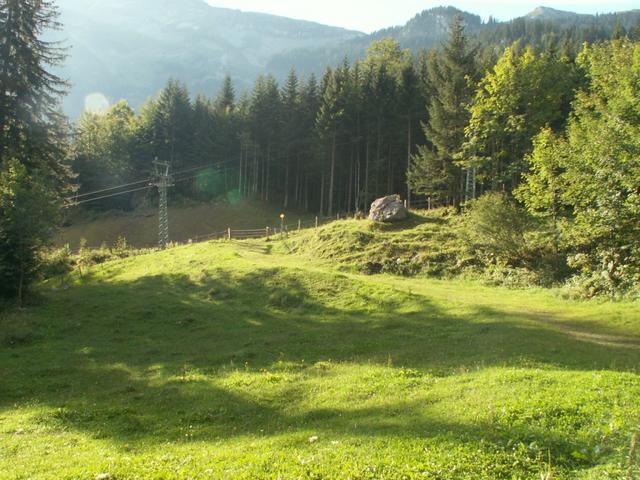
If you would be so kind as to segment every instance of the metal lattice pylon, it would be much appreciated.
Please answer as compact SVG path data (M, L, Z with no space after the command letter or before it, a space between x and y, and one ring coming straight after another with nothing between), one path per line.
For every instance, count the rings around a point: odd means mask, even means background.
M168 188L173 186L173 180L169 172L170 166L169 164L164 162L154 161L155 171L155 180L151 185L158 188L159 198L159 236L158 245L160 249L165 249L169 242L168 204L167 197Z

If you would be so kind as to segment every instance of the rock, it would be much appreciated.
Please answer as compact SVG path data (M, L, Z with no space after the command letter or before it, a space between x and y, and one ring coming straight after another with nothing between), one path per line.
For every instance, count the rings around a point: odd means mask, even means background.
M95 480L112 480L113 478L113 476L111 474L107 473L101 473L94 476Z
M399 195L393 195L385 197L376 200L372 203L369 216L369 219L373 221L386 222L392 222L401 220L407 218L408 213Z

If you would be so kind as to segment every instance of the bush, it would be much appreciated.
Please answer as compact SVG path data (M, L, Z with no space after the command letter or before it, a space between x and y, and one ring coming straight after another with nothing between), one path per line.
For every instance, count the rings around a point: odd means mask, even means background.
M49 279L59 277L63 278L73 270L74 266L74 260L69 246L68 244L63 247L49 251L43 255L42 262L42 274L45 279Z
M592 298L598 296L605 296L614 299L635 299L640 298L640 269L621 261L616 261L616 254L600 255L600 262L594 265L594 257L597 255L590 251L589 254L574 254L569 259L569 264L580 272L569 280L565 287L565 294L572 298Z
M566 279L574 272L567 262L567 254L557 225L548 219L535 219L528 213L505 195L500 193L489 193L472 203L463 220L462 239L466 245L468 254L478 259L492 282L510 286L522 286L539 285L550 286Z
M500 193L488 193L471 203L465 215L463 223L463 239L470 251L476 253L486 264L501 263L515 267L524 267L527 254L525 236L532 226L532 222L527 212L521 209L505 195Z

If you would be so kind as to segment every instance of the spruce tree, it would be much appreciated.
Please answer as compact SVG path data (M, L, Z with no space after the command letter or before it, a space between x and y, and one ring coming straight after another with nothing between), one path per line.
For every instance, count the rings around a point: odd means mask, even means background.
M5 0L0 3L0 164L14 158L26 165L29 171L42 169L55 180L52 185L61 193L67 184L68 172L62 162L66 146L66 120L60 112L60 99L66 89L66 82L49 70L61 64L65 57L64 51L58 44L45 41L41 38L44 32L61 28L57 20L58 12L52 1L43 0Z
M334 71L328 70L323 80L325 88L321 97L316 126L322 149L328 159L329 170L327 205L326 213L332 217L334 210L334 197L336 181L337 141L342 127L345 110L345 90L348 73L348 66L343 65ZM323 179L326 170L322 170ZM325 206L321 205L321 212Z
M289 200L290 180L292 168L292 160L297 155L301 139L305 133L301 130L300 117L300 108L299 83L297 75L294 69L291 69L282 92L282 112L284 149L283 156L284 179L283 192L283 205L285 208L289 206Z
M423 130L429 144L420 146L413 160L409 174L409 181L413 191L434 197L442 203L448 203L458 206L462 199L462 168L456 163L456 157L462 146L466 127L470 117L468 107L472 101L477 70L475 60L476 49L471 47L465 33L465 28L461 18L457 15L451 24L449 41L438 54L430 57L429 72L429 79L431 94L428 107L428 121Z
M419 80L414 64L410 62L402 69L399 87L399 101L397 105L406 123L406 128L403 133L406 138L406 153L407 157L406 172L410 170L416 133L416 125L419 125L424 104L421 98ZM405 180L407 189L407 199L410 204L411 197L411 190L407 179Z
M18 295L20 305L25 290L36 275L40 250L49 242L55 226L63 194L68 191L69 173L63 162L66 148L66 120L59 112L59 103L66 86L63 80L50 72L51 68L59 65L65 57L64 52L57 45L43 41L42 36L45 31L58 28L57 11L52 2L44 0L5 0L0 2L0 295Z
M277 152L281 131L282 114L280 90L276 80L272 75L258 77L253 91L250 111L252 135L256 142L261 154L260 159L256 158L257 186L255 190L260 192L262 200L269 201L271 192L273 158Z
M202 95L198 95L194 104L193 119L193 142L192 151L195 163L201 165L209 162L213 163L214 157L216 150L215 136L216 130L214 109L211 104L210 100Z
M215 110L217 114L229 114L233 112L235 108L235 90L230 76L226 75L222 86L217 96L214 104Z
M192 121L193 111L187 87L175 80L169 80L166 86L161 92L154 104L151 119L151 124L154 154L160 161L169 162L174 169L181 169L190 164L192 160Z
M300 90L300 128L303 133L301 140L300 148L302 152L298 175L298 204L308 211L310 207L310 188L313 181L318 168L318 156L314 147L314 141L315 123L319 104L318 91L319 87L315 75L311 74L307 82L303 84Z

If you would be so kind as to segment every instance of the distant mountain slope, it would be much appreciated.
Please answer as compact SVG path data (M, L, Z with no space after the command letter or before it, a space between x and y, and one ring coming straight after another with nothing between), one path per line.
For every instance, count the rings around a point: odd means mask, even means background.
M248 89L259 74L271 73L281 80L293 66L302 74L322 73L327 66L339 63L345 56L352 61L363 57L370 42L387 37L397 38L402 47L416 51L439 46L448 37L448 26L455 15L463 16L469 31L481 42L505 46L520 38L543 44L550 39L568 35L574 42L593 41L610 36L617 22L629 31L640 22L640 10L602 15L585 15L539 7L526 16L506 22L483 22L480 17L451 7L439 7L421 12L404 25L380 30L369 35L315 23L262 14L212 7L203 0L59 0L64 28L62 35L73 46L62 74L71 80L73 88L65 103L65 110L74 119L83 111L85 96L96 92L104 95L110 103L125 97L135 107L160 90L171 77L184 81L193 94L215 95L226 73L231 74L238 90Z
M352 61L364 56L369 45L374 41L390 37L398 40L403 48L409 48L415 51L425 48L433 48L438 46L447 38L450 24L454 16L461 15L466 23L469 32L476 33L484 27L480 17L460 10L453 7L438 7L420 12L405 25L383 29L368 35L347 40L339 45L320 48L311 48L294 50L275 55L267 67L269 71L278 72L293 65L303 73L321 73L326 67L339 63L345 56Z
M525 18L535 20L555 20L553 21L569 19L583 18L592 17L589 15L579 14L571 12L563 11L547 7L540 6L535 9L524 17Z
M279 72L287 66L295 65L298 70L307 73L320 73L329 65L335 65L345 57L352 60L363 57L370 42L387 37L396 38L402 47L411 49L415 52L440 46L448 37L448 28L454 16L459 15L464 19L468 31L479 43L506 45L523 38L534 43L543 44L550 38L560 39L565 35L579 44L584 41L594 41L610 37L617 23L629 31L640 23L640 10L599 15L588 15L561 11L546 7L538 7L526 16L503 22L498 22L492 19L484 23L480 17L453 7L436 7L422 12L409 21L406 25L384 29L369 35L348 40L339 45L319 48L293 50L276 55L268 65L270 71Z
M365 35L358 32L275 16L211 7L202 0L58 0L64 29L62 35L72 47L62 74L71 80L73 88L65 103L65 110L74 117L83 110L85 96L94 92L103 93L111 102L125 97L134 105L138 105L161 88L170 76L185 81L192 91L214 95L225 74L231 72L240 88L249 86L258 74L263 73L272 56L291 49L334 44Z

